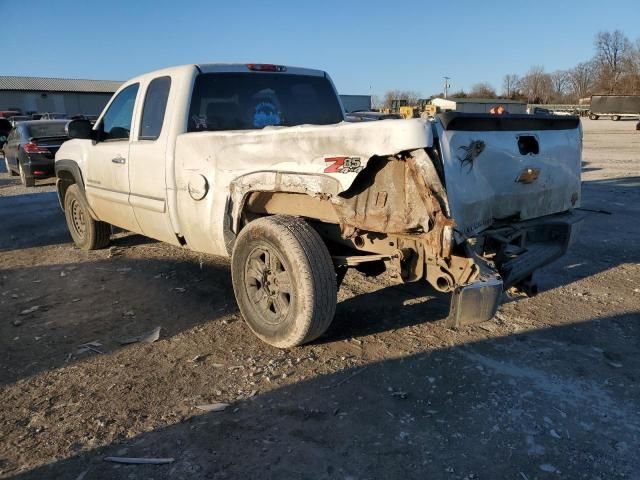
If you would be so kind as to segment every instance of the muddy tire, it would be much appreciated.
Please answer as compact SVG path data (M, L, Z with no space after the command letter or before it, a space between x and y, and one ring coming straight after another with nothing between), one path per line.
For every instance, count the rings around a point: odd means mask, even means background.
M334 317L337 299L337 289L335 269L326 246L316 231L302 219L290 216L276 215L255 220L248 224L240 233L235 243L231 261L234 292L239 308L250 329L263 341L278 348L289 348L309 342L317 338L326 331Z
M75 245L79 248L86 250L93 250L103 248L107 246L109 242L111 233L111 225L107 223L94 220L89 213L88 208L83 198L77 185L73 183L66 191L64 199L64 206L66 222L70 233Z
M35 179L33 176L27 175L23 168L22 163L18 161L19 172L21 183L22 183L24 187L34 187L35 185Z
M10 176L17 176L18 174L13 171L10 167L8 160L8 159L5 155L4 159L7 172Z

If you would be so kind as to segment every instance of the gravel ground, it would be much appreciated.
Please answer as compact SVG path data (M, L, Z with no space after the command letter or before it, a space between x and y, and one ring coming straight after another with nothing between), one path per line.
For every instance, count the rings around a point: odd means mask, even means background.
M581 240L568 255L537 274L542 293L533 298L509 297L493 321L454 332L443 326L449 299L421 285L390 286L385 279L369 279L351 272L340 290L336 320L325 336L313 344L281 352L258 341L243 324L234 302L227 260L184 251L131 234L117 234L110 249L87 253L71 247L51 182L26 190L2 172L0 178L0 478L140 479L247 478L276 479L453 479L640 478L640 247L640 134L632 121L585 120L583 207L607 212L587 214ZM110 456L174 458L166 465L121 465L103 460ZM161 326L160 339L154 343L120 344L125 339L152 331ZM197 406L221 402L229 405L224 411L204 411Z

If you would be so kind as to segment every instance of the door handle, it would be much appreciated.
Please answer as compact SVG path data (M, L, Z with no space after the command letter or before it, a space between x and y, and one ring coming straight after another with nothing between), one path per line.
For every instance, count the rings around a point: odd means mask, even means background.
M114 163L119 164L124 164L126 161L126 159L119 155L118 156L114 158L113 157L111 161Z

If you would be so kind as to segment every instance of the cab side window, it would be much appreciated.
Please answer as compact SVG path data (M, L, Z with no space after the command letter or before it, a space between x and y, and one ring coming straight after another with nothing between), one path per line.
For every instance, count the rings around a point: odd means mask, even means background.
M102 121L102 140L128 140L129 138L136 96L140 85L136 83L127 87L118 94L104 115Z
M168 76L164 76L155 79L151 81L146 91L139 137L140 140L156 140L160 135L164 120L167 102L171 84L171 78Z

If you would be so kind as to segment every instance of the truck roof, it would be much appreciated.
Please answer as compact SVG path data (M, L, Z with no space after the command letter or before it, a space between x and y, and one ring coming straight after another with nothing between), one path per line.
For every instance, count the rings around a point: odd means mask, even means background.
M302 75L325 76L325 72L321 70L274 64L246 63L208 63L194 65L204 73L229 72L235 73L250 72L257 72L249 66L264 66L262 65L276 66L280 68L283 68L282 73L286 73Z
M323 70L310 69L299 67L270 64L248 63L203 63L199 64L190 64L177 66L156 70L139 75L126 81L123 85L131 84L133 82L142 80L149 77L156 77L162 75L169 75L196 68L203 73L264 73L261 71L250 68L250 66L276 66L279 68L283 68L282 73L286 73L299 75L326 76L326 74Z

